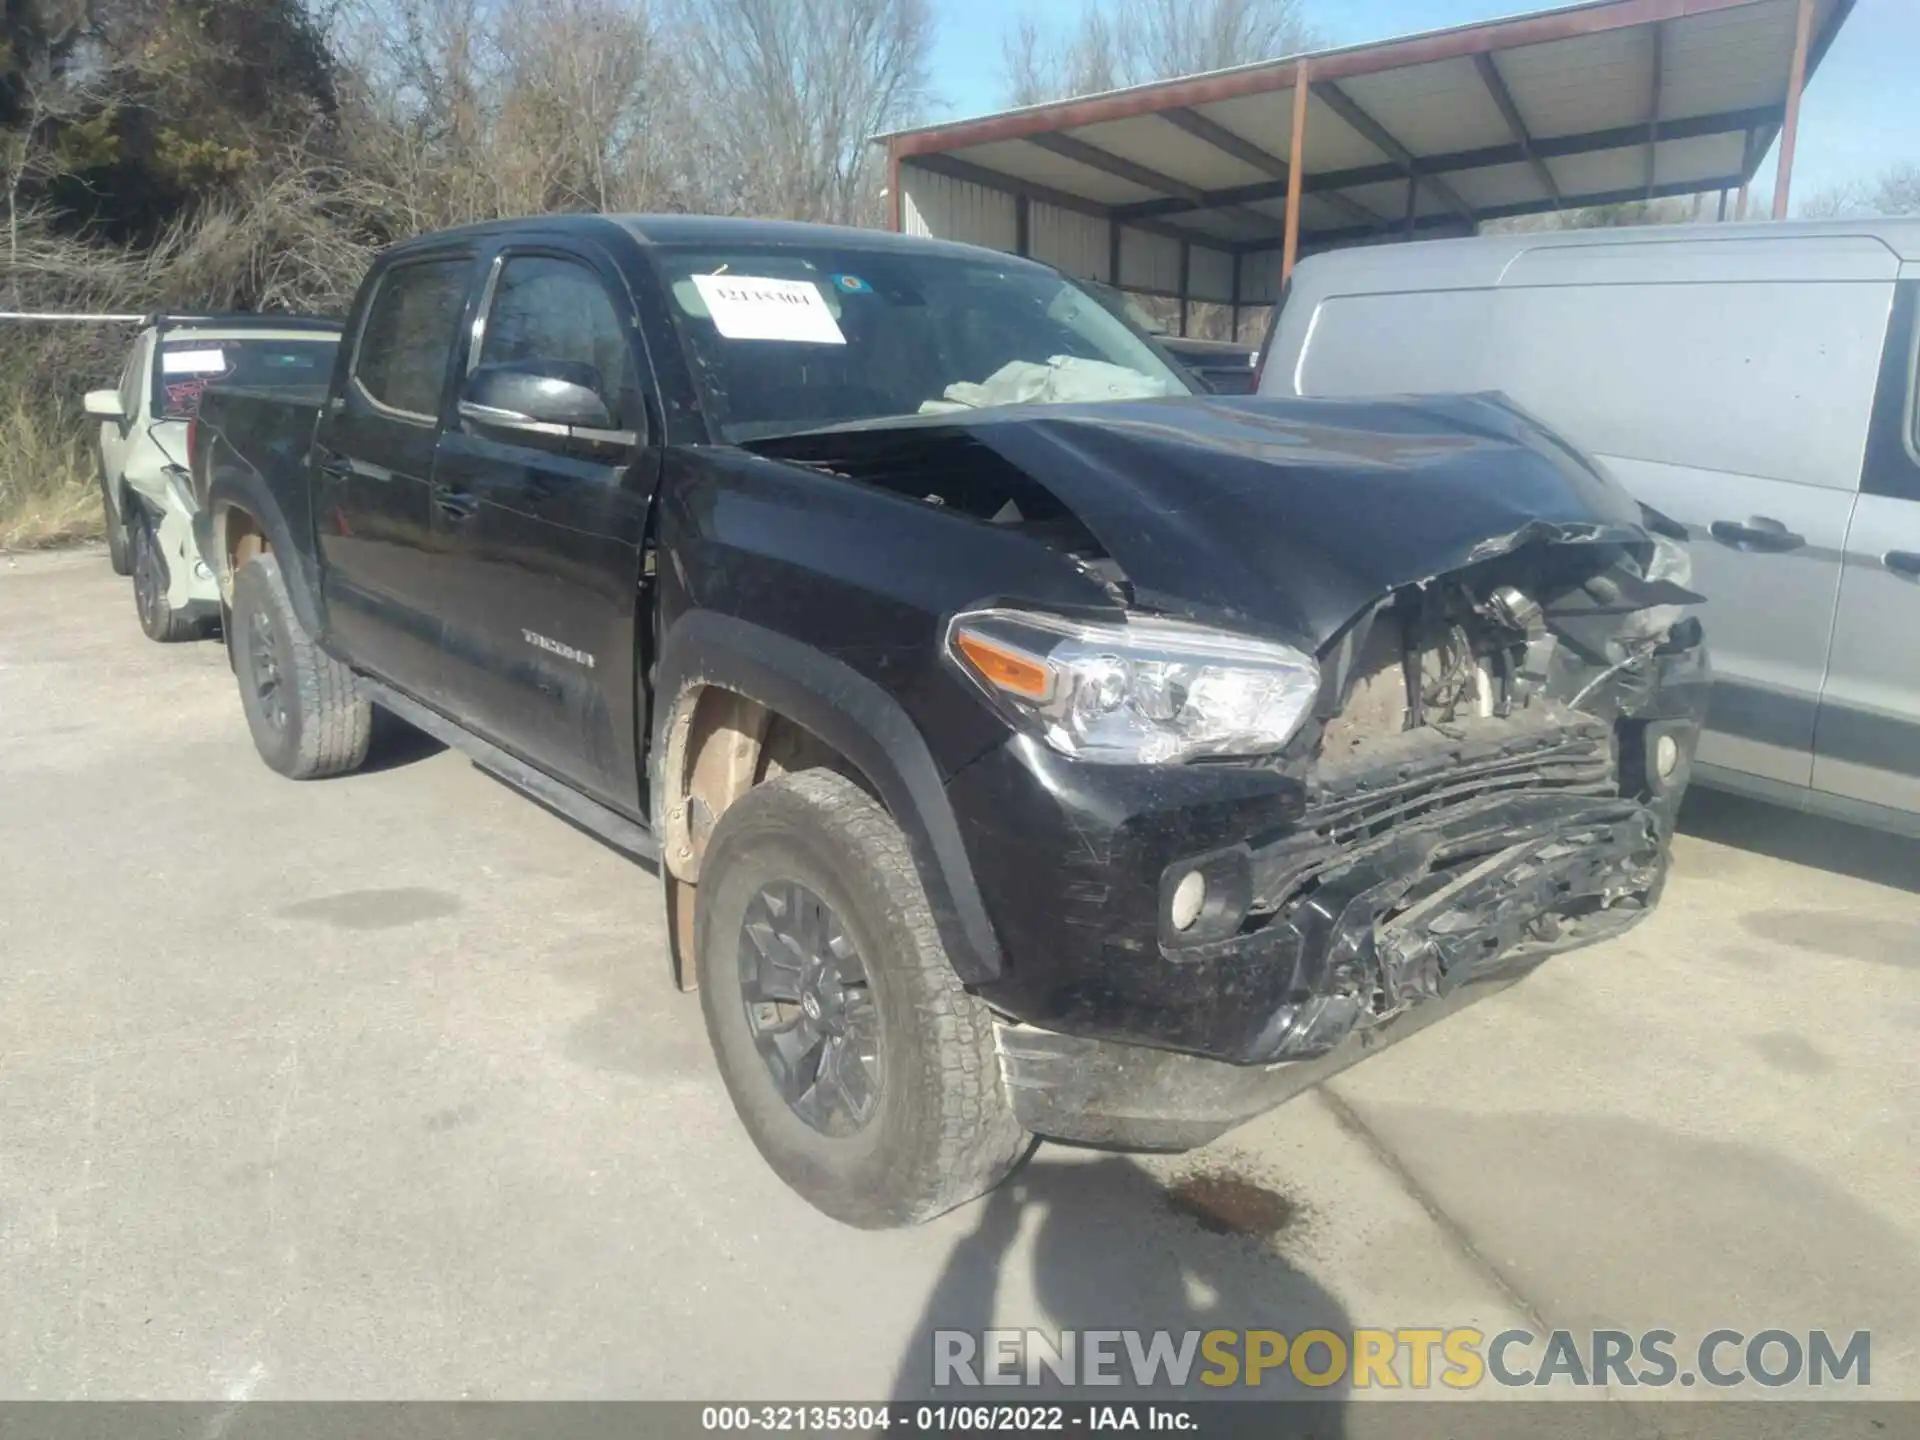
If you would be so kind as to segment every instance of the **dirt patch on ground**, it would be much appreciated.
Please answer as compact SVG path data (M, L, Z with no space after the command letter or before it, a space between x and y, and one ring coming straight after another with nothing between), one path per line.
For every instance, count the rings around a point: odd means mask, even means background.
M1293 1225L1303 1214L1300 1203L1282 1192L1227 1169L1215 1168L1194 1172L1171 1183L1166 1192L1169 1208L1212 1233L1262 1237L1277 1236Z

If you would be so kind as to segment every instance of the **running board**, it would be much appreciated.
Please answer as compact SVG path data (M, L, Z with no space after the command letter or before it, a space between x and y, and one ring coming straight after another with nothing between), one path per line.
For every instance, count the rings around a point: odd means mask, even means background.
M549 810L570 821L625 855L652 864L658 863L659 847L652 830L589 798L429 708L379 682L356 676L358 693L405 722L466 755L476 765Z

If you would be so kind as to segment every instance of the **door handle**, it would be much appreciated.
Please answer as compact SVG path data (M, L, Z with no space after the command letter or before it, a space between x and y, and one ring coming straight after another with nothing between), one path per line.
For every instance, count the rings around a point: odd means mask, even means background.
M469 518L477 511L479 500L469 492L437 485L434 489L434 502L441 511L451 519L462 520Z
M1883 563L1889 571L1911 578L1920 579L1920 553L1901 550L1889 550L1883 557Z
M1715 520L1709 527L1713 538L1736 549L1753 552L1780 553L1800 548L1807 544L1804 537L1787 529L1782 522L1767 516L1753 516L1748 523L1726 520Z
M323 458L317 467L322 475L335 481L344 482L352 478L354 471L351 461L345 456L334 452L322 451Z

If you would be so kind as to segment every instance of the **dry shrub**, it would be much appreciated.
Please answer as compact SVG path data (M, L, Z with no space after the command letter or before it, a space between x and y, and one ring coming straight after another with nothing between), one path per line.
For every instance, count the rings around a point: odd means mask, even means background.
M76 406L34 406L16 395L0 412L0 549L33 548L100 536L103 525L103 512L84 421Z

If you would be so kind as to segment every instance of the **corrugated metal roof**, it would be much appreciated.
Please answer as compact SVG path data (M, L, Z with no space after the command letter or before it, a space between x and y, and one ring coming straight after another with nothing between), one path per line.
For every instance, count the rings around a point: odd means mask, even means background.
M1465 232L1482 219L1652 195L1737 187L1748 180L1784 122L1799 0L1598 0L1557 10L1299 57L883 136L908 188L927 174L1098 221L1241 256L1274 247L1284 229L1294 85L1305 72L1310 96L1301 156L1301 240L1307 248L1409 233ZM1814 0L1810 76L1855 0ZM1094 244L1076 224L1074 251L1090 265ZM980 214L977 200L949 206L955 215Z

